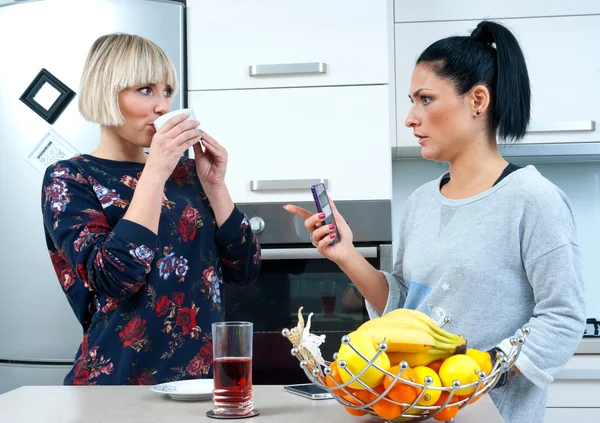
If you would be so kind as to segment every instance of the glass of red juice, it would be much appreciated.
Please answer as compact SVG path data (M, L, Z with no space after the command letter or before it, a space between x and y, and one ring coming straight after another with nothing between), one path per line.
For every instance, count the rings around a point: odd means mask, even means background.
M253 322L232 321L230 322L217 322L212 324L214 389L213 390L213 409L206 413L209 417L222 418L230 418L249 417L258 415L258 410L254 408L252 377L252 356Z

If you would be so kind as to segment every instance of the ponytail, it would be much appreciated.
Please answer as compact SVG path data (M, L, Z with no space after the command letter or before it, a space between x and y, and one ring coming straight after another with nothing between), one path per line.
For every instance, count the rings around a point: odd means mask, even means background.
M445 38L430 45L418 58L417 64L423 63L429 66L438 76L453 81L459 95L463 95L477 85L485 85L490 92L490 130L497 133L500 139L518 141L525 136L530 117L530 107L531 91L525 59L516 38L507 28L494 22L481 21L469 36L457 36Z

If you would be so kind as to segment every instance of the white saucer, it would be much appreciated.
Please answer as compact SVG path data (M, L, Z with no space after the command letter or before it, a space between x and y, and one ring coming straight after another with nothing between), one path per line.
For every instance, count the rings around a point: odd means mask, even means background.
M212 398L214 383L213 379L196 379L192 380L188 380L164 383L153 386L151 390L156 393L169 395L172 399L182 401L200 401L213 399Z

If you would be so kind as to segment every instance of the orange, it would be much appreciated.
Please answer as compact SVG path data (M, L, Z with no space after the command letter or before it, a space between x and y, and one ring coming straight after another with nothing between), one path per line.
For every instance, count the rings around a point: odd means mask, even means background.
M433 418L439 421L446 421L450 420L455 417L459 410L459 406L448 406ZM444 404L449 396L448 392L442 391L439 399L435 404L436 406L440 406ZM454 403L460 399L455 396L454 395L449 403Z
M363 405L355 398L357 398L364 403L370 403L374 398L373 394L367 391L359 391L353 392L353 396L349 395L342 395L342 398L348 402L354 405ZM357 416L364 416L367 412L360 409L355 409L347 407L344 407L347 412L352 415Z
M454 418L458 412L460 407L456 406L451 406L445 408L436 415L434 417L435 420L446 422Z
M432 369L437 373L439 374L439 371L441 366L445 360L446 359L440 359L427 364L427 368L428 367Z
M403 412L403 407L393 403L381 397L372 407L376 414L386 420L391 420L399 416ZM380 394L384 392L386 388L382 385L372 388ZM371 401L374 399L376 398L372 398Z
M388 392L387 396L394 401L402 403L410 404L418 397L419 389L402 382L402 380L405 380L416 383L417 375L413 369L409 367L404 371L399 379L395 382L393 388ZM394 378L386 375L383 382L383 386L386 390L394 381ZM397 365L390 368L389 372L393 374L397 374L401 371Z
M484 394L480 394L475 397L474 398L469 404L472 404L478 401ZM467 399L472 395L470 394L468 395L462 396L458 396L457 402L459 400ZM483 389L483 387L479 390Z
M337 362L334 361L330 366L331 371L330 375L327 375L325 379L326 385L330 387L334 387L343 383L340 374L339 370L337 366ZM335 395L341 396L348 395L341 389L336 389L331 391ZM351 392L353 388L346 387L345 389Z

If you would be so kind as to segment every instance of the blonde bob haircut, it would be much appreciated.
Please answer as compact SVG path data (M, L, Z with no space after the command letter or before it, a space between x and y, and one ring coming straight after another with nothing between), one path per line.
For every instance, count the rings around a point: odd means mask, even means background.
M115 33L102 36L95 41L88 54L81 79L78 103L80 112L85 119L106 126L119 126L125 123L119 105L119 93L125 89L148 84L168 83L175 93L177 86L177 75L175 67L172 61L160 47L148 39L135 35L120 33Z

